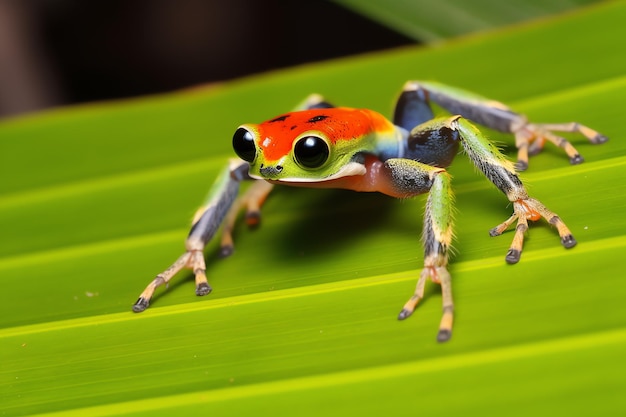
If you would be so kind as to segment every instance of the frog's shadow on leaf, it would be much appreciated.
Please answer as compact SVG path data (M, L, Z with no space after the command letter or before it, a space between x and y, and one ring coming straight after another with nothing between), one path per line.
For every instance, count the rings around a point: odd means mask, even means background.
M279 242L275 242L278 257L295 255L303 252L313 256L325 256L359 241L364 235L375 234L383 228L392 228L393 224L394 209L403 203L396 199L376 193L360 193L342 190L312 190L316 198L311 198L311 205L301 207L303 210L297 218L285 225L283 235ZM414 224L406 225L406 228L414 229L417 243L418 242L422 225L422 210L416 200L417 215ZM312 192L309 190L298 190L298 192ZM262 233L262 229L257 232Z
M306 253L309 262L314 262L317 258L322 259L358 241L366 234L375 234L383 228L392 227L393 210L404 202L376 193L359 193L343 190L317 190L280 187L272 194L271 201L263 207L261 225L253 230L247 227L243 218L239 219L234 231L235 251L230 257L240 257L243 253L243 249L239 250L238 242L259 238L263 240L270 235L274 238L271 243L273 260L276 264L280 264L281 260L300 258ZM412 201L416 206L415 222L400 230L396 227L398 233L406 232L408 227L415 236L417 254L421 252L419 240L422 226L422 209L420 201ZM281 212L272 212L272 207L280 206L287 199L291 199L297 202L298 214L273 224ZM205 253L208 275L212 275L212 266L225 261L220 254L219 239L215 241ZM185 285L194 280L194 275L187 270L184 275L170 282L168 292ZM276 231L264 232L272 227L280 227L279 239L275 239ZM162 292L158 292L152 300L156 303ZM292 208L281 208L284 213ZM306 268L305 262L301 267Z

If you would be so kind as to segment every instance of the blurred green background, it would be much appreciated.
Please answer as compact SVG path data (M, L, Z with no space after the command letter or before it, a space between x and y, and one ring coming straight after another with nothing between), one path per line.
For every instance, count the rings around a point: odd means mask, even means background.
M625 2L509 4L521 13L515 18L482 1L464 8L452 2L409 3L389 2L382 12L375 3L338 2L400 32L403 47L259 74L167 93L54 108L0 120L0 274L0 413L12 416L51 413L61 415L239 415L267 413L277 415L460 415L617 415L626 407L623 353L626 340L623 273L617 258L624 248L624 169L626 153L620 122L626 88L623 53ZM388 115L399 88L408 79L432 79L467 88L509 104L539 122L580 121L611 137L607 144L595 147L576 135L568 136L587 161L574 167L558 149L549 148L533 159L524 179L531 193L561 215L580 242L569 252L560 247L557 234L545 224L532 225L520 264L510 267L503 262L512 234L490 239L487 230L511 214L506 200L460 156L452 167L457 203L455 256L450 267L458 316L451 342L441 346L434 341L441 308L438 287L429 284L425 301L408 321L398 322L395 316L413 289L421 262L419 239L424 198L398 202L383 196L326 190L278 189L265 204L262 228L250 232L244 225L236 229L236 254L218 261L215 243L207 248L208 273L214 292L206 298L195 297L192 276L182 273L167 290L160 290L150 309L138 316L129 309L147 282L181 252L190 217L229 156L232 131L243 122L258 122L285 111L311 92L320 92L336 103L372 108ZM511 137L487 132L513 156ZM303 42L301 50L323 49L324 44ZM294 48L268 44L278 56ZM304 31L312 28L304 19L297 22ZM313 32L328 29L321 20ZM211 64L221 65L217 54Z

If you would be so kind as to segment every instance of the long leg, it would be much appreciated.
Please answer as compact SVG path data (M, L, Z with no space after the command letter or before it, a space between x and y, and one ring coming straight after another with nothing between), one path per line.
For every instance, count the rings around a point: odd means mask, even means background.
M257 181L240 197L236 200L228 212L224 221L220 255L223 257L229 256L233 253L234 247L232 232L240 211L245 207L246 209L246 221L249 226L256 226L260 221L260 208L266 198L273 188L273 185L264 181ZM325 100L320 94L311 94L293 109L298 110L326 108L330 108L334 106Z
M528 229L527 220L536 221L543 218L557 228L562 244L565 248L571 248L576 245L576 241L570 231L558 215L547 208L539 201L530 197L510 162L477 129L466 120L457 117L449 119L455 127L459 131L463 146L470 159L507 197L513 204L514 210L513 217L518 219L515 237L506 258L508 263L518 263L523 243L523 234ZM495 236L501 234L504 230L501 224L490 231L491 235ZM509 219L504 224L511 224L514 219Z
M519 171L527 169L529 156L539 153L547 140L564 149L572 164L583 163L583 159L578 151L565 139L551 133L553 131L579 132L594 144L600 144L606 142L608 138L594 130L575 122L558 124L537 124L529 123L526 116L515 112L502 103L482 97L464 90L433 82L411 81L404 86L405 95L408 91L427 102L433 102L455 115L460 115L474 122L498 131L514 134L518 155L516 167Z
M185 267L190 269L195 273L196 289L196 295L205 295L212 291L206 277L206 270L203 252L205 245L214 235L237 196L240 182L247 178L248 163L238 160L232 162L219 176L210 191L206 202L196 216L186 241L186 252L182 255L168 268L154 278L143 291L133 306L133 311L138 312L144 311L148 307L156 289L162 285L166 285L175 274Z
M448 167L452 162L458 152L459 146L458 140L435 130L421 132L417 134L409 135L402 153L404 158L413 159L429 165L440 167ZM433 119L433 112L429 104L428 91L409 85L401 94L396 103L393 123L408 131L412 131L416 127Z
M260 221L260 209L266 198L273 188L273 185L265 181L257 180L242 196L238 198L230 209L224 221L221 244L220 256L224 257L229 256L233 253L234 249L232 234L233 229L240 211L245 207L246 209L246 221L249 227L257 226Z
M260 221L260 208L263 203L273 188L273 185L264 181L256 181L243 195L236 200L228 212L224 221L220 255L223 257L230 256L234 250L234 245L232 235L233 229L240 211L245 207L246 209L246 221L249 226L256 226ZM311 94L295 107L294 111L311 109L330 108L335 107L318 94Z
M411 84L407 84L396 101L396 105L394 113L393 123L409 131L416 126L426 122L434 118L434 114L430 106L429 101L428 93L425 89L421 88L417 85Z
M386 167L392 171L395 178L418 178L428 174L430 188L425 210L422 240L424 248L424 265L418 280L415 292L405 304L397 317L402 321L411 315L424 295L425 284L428 278L441 285L443 311L437 338L438 342L444 342L450 339L452 332L454 305L452 297L451 278L447 269L449 248L451 244L453 234L452 223L453 198L450 183L450 175L442 169L425 165L412 160L403 159L387 160ZM403 188L410 183L399 179L395 184ZM413 191L414 195L427 191L426 187Z
M441 284L443 305L443 313L437 338L441 342L448 340L451 336L454 310L451 286L451 277L447 270L448 254L452 238L452 193L450 189L450 178L444 169L425 165L417 161L405 159L391 159L385 162L385 169L394 187L389 195L415 195L430 191L424 216L423 237L425 252L424 267L420 274L414 294L405 304L398 317L401 321L411 315L424 295L425 284L428 278ZM449 141L459 141L473 164L495 185L502 191L513 204L514 212L510 218L490 231L491 236L499 235L517 220L516 233L505 259L507 263L515 263L519 261L522 249L524 234L528 228L528 220L536 221L543 218L556 227L564 247L569 248L575 246L576 241L567 227L556 214L547 209L543 204L528 195L512 164L470 123L459 116L454 116L446 119L435 119L422 124L411 131L410 136L426 135L436 133L442 136L448 136Z
M257 181L238 199L239 185L242 180L250 179L248 175L248 163L241 160L232 160L228 167L223 170L211 189L205 203L196 213L193 220L191 229L185 243L186 251L168 268L153 279L143 291L133 306L133 311L142 312L148 307L156 289L160 286L166 285L176 273L185 268L191 269L195 275L196 289L196 294L200 296L208 294L213 290L207 280L205 262L203 252L206 245L213 237L220 226L224 225L220 253L223 257L230 255L233 250L232 230L238 215L242 208L246 207L246 218L249 225L255 225L260 220L260 207L272 189L272 185L263 181ZM333 107L327 102L319 95L313 94L308 97L294 109L297 110Z
M513 132L516 138L516 144L518 148L518 158L517 167L525 169L528 165L528 156L538 154L542 150L545 143L550 142L564 150L573 165L582 163L584 159L572 144L564 138L553 133L553 131L575 133L579 133L586 137L592 144L601 144L607 141L607 137L590 128L575 122L555 124L534 124L528 123L524 125L517 127Z
M513 164L504 157L493 144L486 139L471 123L459 116L455 116L445 119L437 119L417 127L411 134L418 134L422 131L438 130L455 137L459 140L468 156L475 166L497 187L502 191L513 204L514 213L510 218L490 231L491 236L499 235L517 220L516 232L512 243L505 259L509 263L515 263L519 261L522 249L524 234L528 228L528 220L536 221L543 218L556 227L561 239L562 245L567 248L575 247L576 241L570 231L558 215L549 210L539 201L530 197L515 171Z
M424 295L425 284L428 278L441 285L443 300L443 313L437 339L441 342L447 341L451 336L453 320L453 305L450 275L447 270L448 256L453 234L452 225L453 197L450 184L451 178L444 168L428 165L415 160L404 158L391 158L382 163L378 160L371 163L375 168L376 176L364 180L369 187L363 189L369 191L377 191L398 198L412 197L420 194L429 193L425 210L422 240L424 251L424 266L420 274L414 294L405 304L398 316L398 320L403 320L411 315Z

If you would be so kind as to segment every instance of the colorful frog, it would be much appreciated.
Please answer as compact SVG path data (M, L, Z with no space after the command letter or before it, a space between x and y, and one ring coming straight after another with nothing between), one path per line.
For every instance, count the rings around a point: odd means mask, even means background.
M577 242L560 217L528 194L516 172L527 169L529 156L540 152L547 141L563 148L572 164L579 164L584 160L569 142L551 131L579 132L595 144L604 143L608 138L579 123L549 124L533 124L523 115L513 111L503 104L459 89L432 82L408 81L398 100L392 122L373 110L334 107L318 95L312 95L295 110L259 124L244 124L234 132L233 147L240 159L233 159L217 179L205 203L197 212L186 242L186 252L150 283L133 306L134 312L141 312L148 307L156 288L167 283L180 269L189 268L195 273L196 295L206 295L212 290L207 281L203 250L219 228L223 227L221 252L225 257L233 252L232 230L239 212L245 207L247 223L256 224L260 217L260 208L275 184L315 188L337 188L368 192L378 192L397 198L405 198L428 193L423 226L424 263L414 293L400 311L398 318L404 319L410 316L424 295L425 284L428 278L441 285L444 310L436 340L443 342L451 338L454 311L450 275L447 268L453 233L452 219L453 205L451 178L446 169L461 148L478 170L505 194L513 208L512 216L489 231L492 237L499 235L516 223L513 240L504 260L511 264L519 262L528 222L543 219L555 227L565 248L572 248ZM514 135L517 149L517 164L510 162L471 122ZM449 111L453 116L434 118L431 102ZM238 198L240 181L254 180L250 188Z

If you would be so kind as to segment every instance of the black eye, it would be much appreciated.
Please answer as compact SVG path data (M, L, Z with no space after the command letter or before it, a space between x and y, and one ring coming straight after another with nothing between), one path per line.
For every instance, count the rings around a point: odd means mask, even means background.
M322 166L328 159L330 152L328 145L322 138L315 136L309 136L299 139L294 148L294 156L297 162L302 166L306 168L317 168Z
M254 136L251 132L244 128L238 128L233 137L233 147L236 154L242 159L248 162L254 161L256 154L256 148L254 142Z

